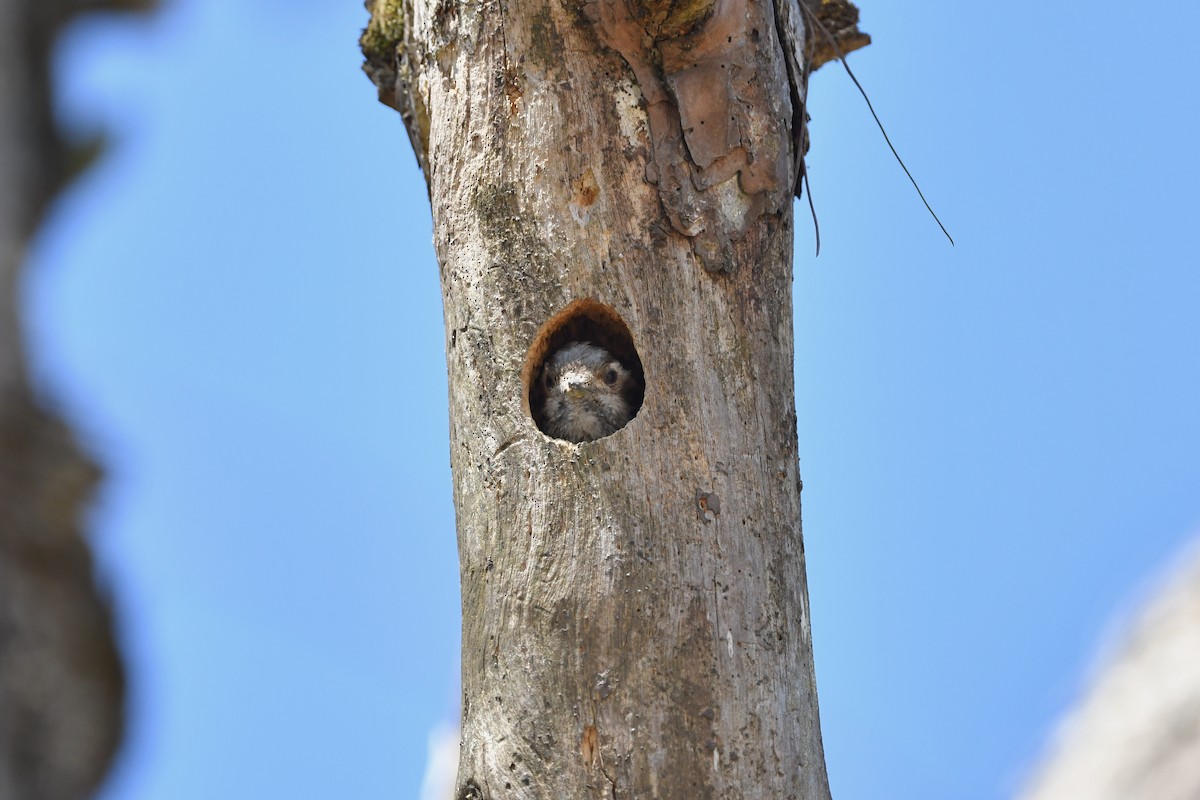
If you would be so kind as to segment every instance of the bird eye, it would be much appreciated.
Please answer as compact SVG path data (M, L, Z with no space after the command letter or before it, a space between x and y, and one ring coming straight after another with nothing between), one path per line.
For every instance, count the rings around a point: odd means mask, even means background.
M604 380L607 385L611 385L615 384L618 378L618 374L615 368L609 368L604 375Z

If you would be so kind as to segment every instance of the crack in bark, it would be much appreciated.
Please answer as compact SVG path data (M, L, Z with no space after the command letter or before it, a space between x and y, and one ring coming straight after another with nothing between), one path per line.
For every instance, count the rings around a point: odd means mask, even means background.
M600 767L602 773L609 782L612 800L617 800L618 796L617 793L616 782L608 773L603 764L601 764Z
M503 443L493 452L492 457L494 458L502 453L516 443L525 439L527 437L521 436L517 436L507 440Z
M799 4L805 0L774 0L774 19L787 73L793 107L792 128L793 168L793 193L795 197L801 197L801 184L805 174L805 157L809 147L807 123L809 118L806 105L808 79L811 71L809 61L806 57L807 27L804 23Z
M599 702L603 702L603 698L598 701L593 697L590 702L592 714L592 728L596 731L595 764L609 784L610 792L612 800L617 800L617 786L615 778L611 775L604 764L603 749L600 744L599 733L599 723L597 707Z

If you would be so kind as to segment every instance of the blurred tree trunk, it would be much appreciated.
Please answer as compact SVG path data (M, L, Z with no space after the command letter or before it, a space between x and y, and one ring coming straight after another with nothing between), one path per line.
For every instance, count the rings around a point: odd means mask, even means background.
M94 584L90 553L79 532L79 516L99 473L77 448L67 427L36 405L29 387L22 347L18 302L18 276L24 249L50 199L66 179L68 157L52 122L49 55L52 38L69 11L68 4L46 0L0 0L0 798L7 800L67 800L89 796L100 781L115 750L121 730L123 679L107 606Z
M795 0L760 3L747 0L575 0L525 3L376 0L361 44L382 100L400 111L429 188L443 291L450 392L451 448L463 601L462 743L457 798L828 798L818 716L802 539L793 371L792 202L803 155L807 63L802 10ZM539 370L546 355L573 338L603 343L645 373L644 405L628 426L598 441L572 444L547 437L537 427Z
M1021 800L1195 800L1200 797L1200 539L1192 544L1140 609L1128 616L1118 639L1110 636L1101 668L1089 679L1090 686L1062 722L1047 749L1046 758L1020 796Z

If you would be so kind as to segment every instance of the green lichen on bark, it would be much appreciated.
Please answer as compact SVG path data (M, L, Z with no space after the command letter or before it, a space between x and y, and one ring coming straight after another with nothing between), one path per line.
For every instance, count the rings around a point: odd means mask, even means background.
M379 100L400 112L419 164L428 182L430 174L427 161L429 117L421 96L413 90L414 81L405 39L411 32L407 31L403 0L368 0L367 5L370 17L359 41L365 60L363 68L377 88Z
M546 262L546 247L536 228L520 205L521 190L517 185L508 182L480 186L475 193L473 204L482 232L496 249L528 261L536 259L540 262Z
M394 59L396 50L404 36L404 20L402 11L402 0L372 0L367 4L371 16L359 40L362 51L368 60L388 63Z
M645 21L649 32L657 39L671 39L683 36L695 30L712 15L716 4L714 0L643 0L637 6L639 14Z

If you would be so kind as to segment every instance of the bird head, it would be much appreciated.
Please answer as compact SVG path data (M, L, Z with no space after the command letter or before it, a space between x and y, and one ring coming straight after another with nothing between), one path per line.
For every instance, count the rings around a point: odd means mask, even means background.
M552 436L577 442L595 439L609 435L624 425L632 416L629 394L636 380L627 368L604 348L586 342L572 342L550 356L543 369L542 380L545 397L543 412L544 430Z

